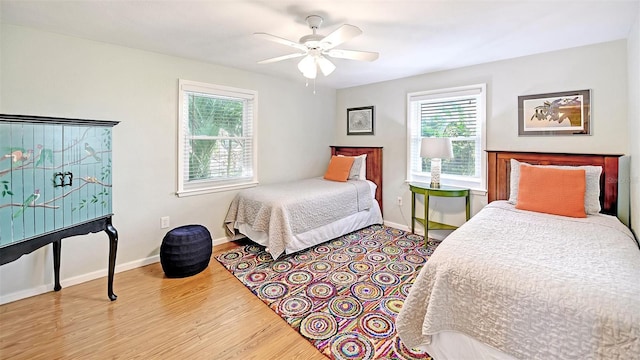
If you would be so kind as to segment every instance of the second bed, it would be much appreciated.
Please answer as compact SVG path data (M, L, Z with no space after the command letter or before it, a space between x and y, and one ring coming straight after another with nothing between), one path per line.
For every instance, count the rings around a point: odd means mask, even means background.
M365 164L361 176L357 179L344 182L326 180L321 177L283 183L263 185L239 192L230 205L224 224L233 239L246 237L259 244L265 246L275 260L282 254L290 254L368 226L382 223L382 147L353 147L331 146L331 154L337 156L359 156L366 155Z

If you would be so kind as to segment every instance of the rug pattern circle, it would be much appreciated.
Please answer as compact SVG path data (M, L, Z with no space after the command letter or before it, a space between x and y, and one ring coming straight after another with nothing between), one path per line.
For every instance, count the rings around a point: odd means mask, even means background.
M400 312L402 308L404 299L399 297L390 297L382 300L380 304L380 310L390 315L395 318Z
M357 278L353 273L345 271L338 271L330 274L329 279L334 285L339 286L343 285L344 286L348 286L356 282Z
M291 285L300 285L309 283L313 279L313 275L309 272L304 270L296 270L289 273L288 272L287 279L287 283Z
M288 272L292 267L293 266L290 262L282 260L283 261L278 261L273 263L272 268L275 272L282 273Z
M334 335L337 331L337 321L333 316L324 312L316 312L308 315L301 321L300 328L301 334L309 339L321 340L326 339Z
M404 263L396 262L392 262L394 263L391 263L387 266L388 270L389 270L399 275L406 275L411 273L415 271L414 267Z
M364 330L367 334L374 338L387 338L395 332L395 325L392 319L387 316L383 314L377 313L367 313L362 316L359 323L360 328Z
M318 253L319 254L326 254L332 252L333 249L330 247L326 245L319 245L314 248L314 252Z
M437 242L428 241L426 245L422 236L381 225L374 225L294 254L280 256L275 262L262 246L246 241L246 245L217 255L216 259L268 306L309 341L322 353L331 359L430 359L429 355L422 351L406 348L396 333L395 320L418 273L437 246Z
M381 244L380 242L373 239L367 239L362 241L361 240L360 244L365 247L375 249L380 248Z
M277 313L287 316L293 317L300 316L305 314L312 309L313 305L311 300L305 296L293 296L285 299L279 303Z
M362 312L362 305L360 301L353 297L349 296L342 297L338 297L331 299L328 305L329 311L337 317L345 319L350 319L358 317Z
M248 260L246 261L241 261L237 263L235 268L237 272L238 271L247 271L253 269L255 266L255 261Z
M351 293L357 298L363 301L371 301L378 300L382 296L383 292L382 288L376 284L367 281L365 282L361 282L351 285Z
M331 343L331 353L335 355L335 359L342 360L353 359L364 360L375 359L375 348L371 341L366 337L359 333L347 333L337 336Z
M391 272L387 271L379 271L371 274L371 280L376 284L382 287L386 287L396 285L401 281L396 275Z
M261 286L258 291L261 297L268 299L277 299L283 297L287 293L288 289L286 285L282 283L276 282L270 282L272 283L267 283Z
M374 269L373 265L367 262L361 261L356 261L355 262L351 262L348 266L350 270L356 274L366 274L370 273Z
M310 264L309 267L312 272L319 273L327 273L331 271L333 267L331 263L326 261L315 261Z

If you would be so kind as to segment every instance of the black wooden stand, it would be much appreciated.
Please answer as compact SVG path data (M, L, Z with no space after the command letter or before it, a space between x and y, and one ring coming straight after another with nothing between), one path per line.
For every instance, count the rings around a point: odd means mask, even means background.
M54 244L53 245L54 279L54 290L58 292L61 288L60 281L60 269L61 247L62 239L74 236L105 231L110 239L109 248L108 283L107 293L110 300L113 301L118 298L114 293L113 288L113 284L117 249L118 235L117 231L112 224L112 216L106 216L54 232L48 233L0 248L0 265L15 261L23 255L30 253L50 243Z

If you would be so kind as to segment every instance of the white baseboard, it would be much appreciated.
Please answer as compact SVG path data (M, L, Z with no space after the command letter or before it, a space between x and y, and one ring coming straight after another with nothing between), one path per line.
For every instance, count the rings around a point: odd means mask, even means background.
M54 284L53 282L36 286L35 287L3 295L0 294L0 305L23 299L34 296L53 291ZM93 280L103 277L105 277L108 272L107 268L71 277L66 279L61 279L60 283L63 289L60 291L64 291L64 288ZM154 255L149 257L132 261L124 264L117 264L115 268L115 274L152 264L160 261L159 255ZM213 246L229 242L228 238L224 237L212 241Z
M31 288L4 295L0 295L0 305L27 298L30 297L52 291L53 287L53 283L49 284L46 284Z
M410 231L410 229L405 225L388 221L384 220L383 223L386 226L392 227L401 230L406 231Z
M214 239L213 242L213 246L220 245L231 241L228 237L224 237L222 238Z

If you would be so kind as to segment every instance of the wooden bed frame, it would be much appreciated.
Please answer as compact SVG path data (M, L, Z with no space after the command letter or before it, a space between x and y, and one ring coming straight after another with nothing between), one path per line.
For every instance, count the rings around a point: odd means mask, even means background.
M618 184L618 160L621 155L570 154L554 153L488 151L488 203L497 200L508 200L510 193L510 160L514 159L518 161L539 165L566 165L573 166L588 165L601 166L603 170L600 182L600 201L603 213L611 215L617 215Z
M331 155L356 156L364 154L367 154L366 161L366 174L367 180L374 182L377 186L375 197L380 207L381 212L383 211L382 190L383 190L382 175L382 147L367 147L345 146L330 146L331 150Z

